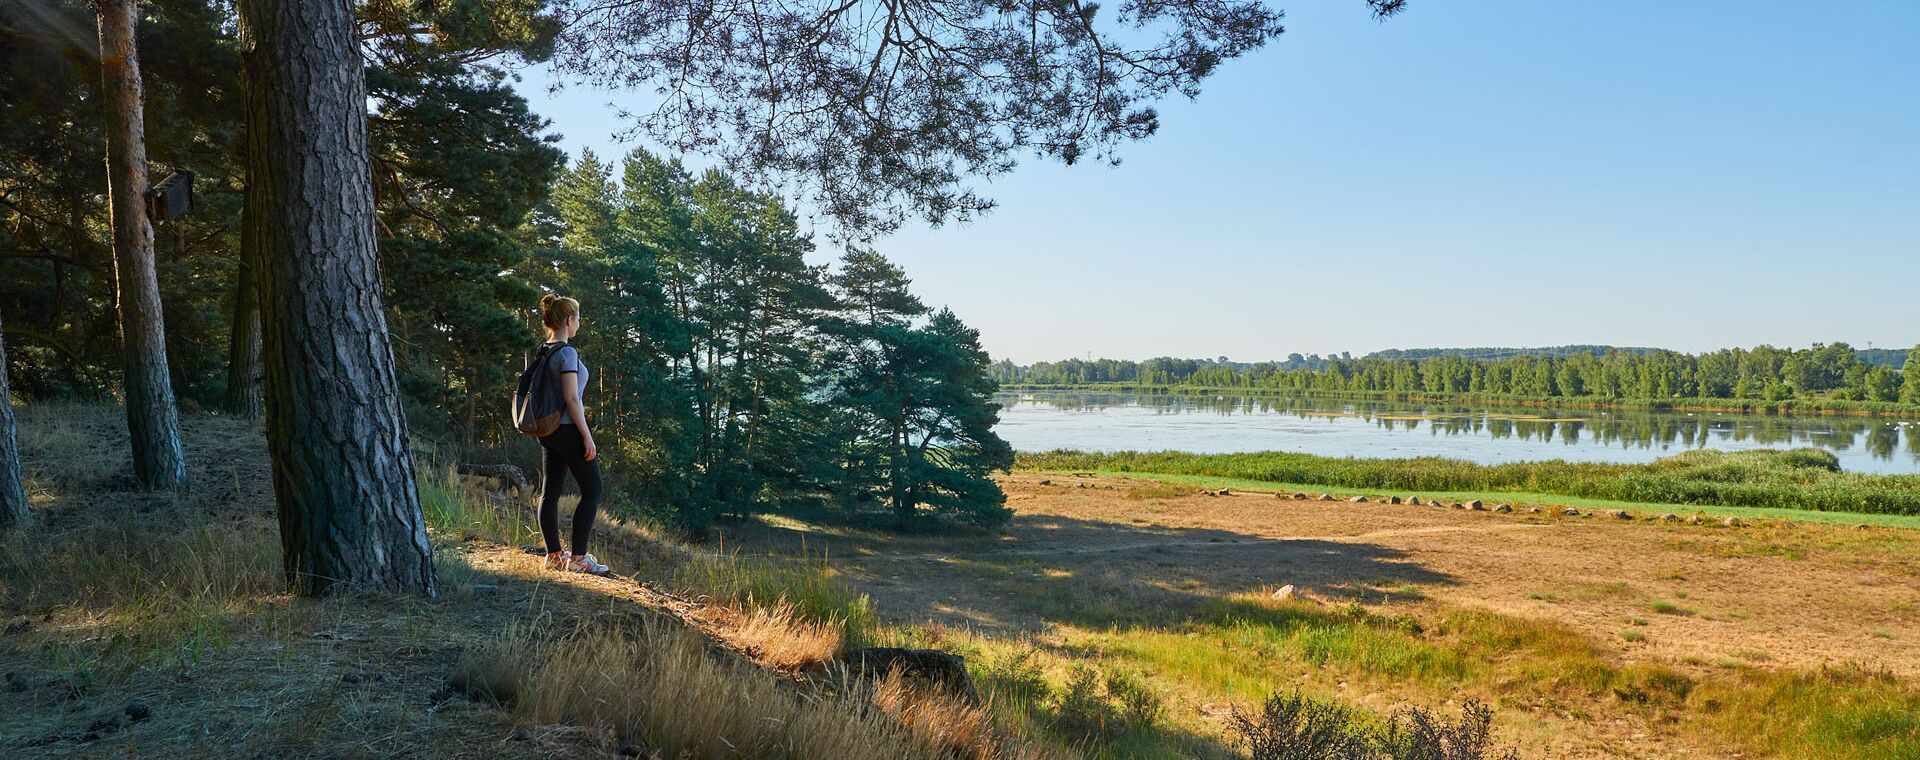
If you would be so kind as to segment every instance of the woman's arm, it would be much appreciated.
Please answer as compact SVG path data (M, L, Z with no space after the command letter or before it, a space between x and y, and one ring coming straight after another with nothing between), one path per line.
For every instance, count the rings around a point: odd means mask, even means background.
M562 388L569 418L581 436L585 453L585 460L592 461L597 457L597 449L587 425L579 391L578 382L579 374L575 372L566 372L561 375Z

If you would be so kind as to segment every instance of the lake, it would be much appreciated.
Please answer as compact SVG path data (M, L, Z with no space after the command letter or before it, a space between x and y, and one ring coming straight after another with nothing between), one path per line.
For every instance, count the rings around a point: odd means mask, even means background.
M1895 474L1920 473L1920 422L1864 417L1770 415L1534 408L1360 400L1315 397L1098 393L1077 391L1004 392L996 398L1004 406L997 432L1018 450L1174 450L1201 453L1292 451L1321 455L1384 458L1439 456L1491 463L1553 459L1623 463L1644 463L1689 449L1710 448L1731 451L1760 448L1818 447L1834 453L1847 471Z

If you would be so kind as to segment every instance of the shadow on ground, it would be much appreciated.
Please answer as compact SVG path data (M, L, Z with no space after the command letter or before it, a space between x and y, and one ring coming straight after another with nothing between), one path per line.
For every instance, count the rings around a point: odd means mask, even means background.
M730 544L744 552L791 558L825 558L873 597L884 615L909 621L928 620L1004 632L1041 629L1057 623L1093 628L1113 626L1173 627L1239 593L1269 593L1286 584L1331 602L1422 599L1422 587L1454 583L1453 577L1412 562L1402 550L1358 540L1278 539L1225 530L1141 525L1041 515L1016 517L1003 536L950 539L819 528L782 519L737 523L727 533Z

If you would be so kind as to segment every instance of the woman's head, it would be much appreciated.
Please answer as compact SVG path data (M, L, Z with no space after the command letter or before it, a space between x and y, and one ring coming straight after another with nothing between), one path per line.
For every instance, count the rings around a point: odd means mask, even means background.
M578 301L572 298L548 294L541 299L540 306L543 322L550 332L571 334L576 328L580 307Z

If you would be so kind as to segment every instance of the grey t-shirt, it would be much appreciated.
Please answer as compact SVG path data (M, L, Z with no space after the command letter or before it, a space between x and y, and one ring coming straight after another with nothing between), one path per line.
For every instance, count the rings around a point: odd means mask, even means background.
M563 382L559 375L571 372L579 374L576 380L577 393L583 402L584 391L589 381L590 373L588 369L580 360L576 348L570 345L562 345L549 360L556 375L554 379L558 384ZM572 425L571 415L562 413L561 424ZM563 384L556 387L565 388Z

